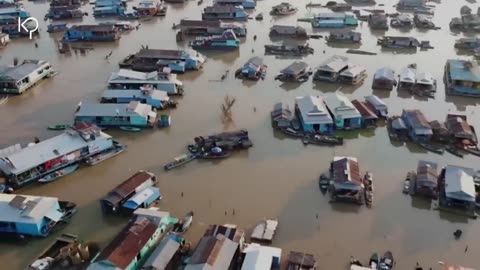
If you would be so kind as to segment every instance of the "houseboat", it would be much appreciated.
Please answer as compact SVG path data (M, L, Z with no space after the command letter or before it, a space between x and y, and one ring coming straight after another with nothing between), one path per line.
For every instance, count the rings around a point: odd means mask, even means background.
M245 37L247 33L247 30L244 24L237 22L228 22L228 23L217 20L206 21L200 20L189 20L181 19L179 26L182 34L187 35L193 35L197 36L204 35L217 35L221 34L226 30L233 30L233 31L237 37Z
M256 1L254 0L215 0L215 4L217 5L226 6L241 6L245 9L254 9L256 5Z
M0 31L0 48L6 47L9 43L10 41L9 35L5 33L1 33Z
M440 27L438 27L429 19L427 15L421 14L416 14L415 13L413 21L414 20L415 27L419 28L420 29L437 29Z
M81 6L81 1L79 0L52 0L50 3L50 7L66 7L66 6L78 8Z
M93 10L93 16L96 17L106 17L119 16L125 13L125 9L123 7L117 6L106 6L104 7L95 7Z
M388 116L388 108L387 106L378 96L374 95L368 95L370 96L365 96L365 100L369 106L377 115L377 116L385 118Z
M469 50L472 51L478 48L480 48L480 38L462 38L457 40L456 41L454 47L457 49Z
M362 127L367 128L373 127L373 128L377 126L377 123L378 117L372 110L367 102L356 100L352 100L352 103L354 107L358 110L361 115L362 119L361 121L362 123Z
M154 89L147 89L133 90L107 90L102 94L101 101L103 103L115 103L120 104L125 103L129 103L132 101L138 101L142 103L150 105L155 108L159 110L167 108L176 107L176 102L172 101L168 96L167 92Z
M67 23L52 23L47 26L47 31L48 33L63 32L68 30L69 28Z
M438 178L437 165L436 163L420 160L418 163L416 175L414 183L415 194L434 199L438 199Z
M72 42L77 41L87 41L91 42L96 41L117 41L120 37L120 31L113 25L73 25L64 33L63 40Z
M30 16L30 14L22 7L10 7L6 8L1 8L0 11L0 17L13 17L17 20L19 18L23 20L29 18Z
M456 95L474 97L480 98L480 68L477 63L472 61L462 60L447 60L445 67L445 74L444 78L446 89L447 94L452 95Z
M270 33L268 34L272 37L289 37L303 39L307 39L308 37L307 33L305 29L305 28L297 26L276 25L274 25L270 28Z
M338 82L353 85L357 85L363 83L364 81L367 77L366 69L357 65L349 64L347 69L341 72L338 78Z
M403 110L401 117L404 123L408 130L408 135L412 141L417 142L429 142L433 134L432 129L428 121L423 113L419 110Z
M371 29L376 30L389 30L388 19L386 15L387 14L379 13L376 13L368 15L368 24Z
M314 53L314 49L310 47L308 43L301 45L292 46L284 44L278 45L266 45L264 46L265 50L265 54L276 55L300 56L306 56Z
M0 93L5 94L21 94L27 90L32 87L43 79L48 78L54 74L54 70L49 62L41 60L24 60L21 64L14 66L0 66Z
M375 73L373 78L372 87L374 89L379 89L392 90L395 85L396 87L397 83L395 73L393 70L387 67L385 67L378 69Z
M130 68L136 71L149 72L157 71L163 67L168 67L173 72L178 72L182 73L188 70L197 70L201 68L206 60L206 57L194 50L176 50L154 49L143 48L137 53L128 56L119 63L120 68Z
M202 20L229 20L246 21L248 18L248 14L244 10L243 6L228 6L212 5L214 6L209 6L204 9L202 15Z
M454 209L456 213L460 213L472 217L476 217L475 210L476 195L475 188L475 170L468 168L451 165L447 165L440 174L439 179L439 200L440 210L448 208Z
M287 266L286 270L296 269L309 270L313 270L317 269L317 263L315 259L314 255L301 252L291 251L288 257Z
M324 102L328 110L333 118L336 129L341 129L348 130L360 128L362 123L362 118L360 113L346 96L338 92L324 97Z
M281 259L282 249L276 247L266 246L261 245L256 243L248 243L242 251L241 256L245 258L242 263L241 270L264 269L281 269L280 266Z
M403 90L412 91L415 85L415 83L417 71L415 68L410 66L411 67L404 68L399 75L398 91L399 90Z
M378 39L377 44L380 45L385 48L400 49L415 49L420 46L420 43L416 38L410 37L386 36L383 37Z
M396 17L392 18L390 22L390 26L396 28L413 28L414 24L414 22L411 15L409 14L400 14Z
M151 190L148 188L154 187L157 181L155 174L145 171L139 171L124 181L112 190L105 196L100 200L101 209L103 213L118 213L131 208L124 209L124 207L132 203L128 201L131 201L136 195L143 194L142 190ZM151 196L145 196L145 198L140 199L147 199ZM132 211L126 211L130 213Z
M167 6L163 4L164 3L157 0L145 0L147 1L143 1L139 2L137 7L135 8L136 12L138 12L140 16L166 16Z
M437 87L437 82L430 73L422 72L421 73L417 73L415 79L415 84L413 88L413 93L421 96L434 97Z
M364 198L364 185L360 173L359 166L357 158L353 157L334 157L333 161L331 162L330 169L331 180L333 184L331 184L332 194L332 200L336 201L340 201L351 202L359 204L363 204Z
M313 28L340 28L352 26L357 26L358 24L358 20L352 15L344 13L321 13L319 14L314 16L313 20L311 22Z
M204 37L198 37L189 44L193 49L200 50L227 50L238 49L240 41L238 39L234 34L233 30L227 30L221 35L215 35Z
M315 80L322 81L343 83L355 85L359 84L363 82L367 76L366 70L362 67L348 63L348 58L341 56L336 55L324 61L324 63L317 67L313 79Z
M266 70L267 66L263 63L263 59L259 57L253 57L247 61L248 62L243 65L243 67L239 69L235 72L235 77L240 78L254 80L264 79L264 78L266 74Z
M109 150L114 149L117 145L108 134L103 133L99 128L89 124L83 123L78 123L64 133L33 145L22 148L20 144L13 145L4 149L0 150L0 172L7 181L7 183L15 188L20 187L44 177L64 168L80 162L88 158Z
M124 69L120 69L119 71L112 73L108 81L108 87L112 89L137 89L153 87L155 89L167 92L168 95L183 95L183 86L182 82L176 79L177 78L176 74L172 74L167 72L155 72L146 73L128 70Z
M157 122L157 112L149 105L141 103L137 101L132 101L127 104L115 104L93 103L83 103L75 114L74 119L74 123L83 122L94 124L103 127L128 127L147 128L156 126Z
M362 33L349 30L341 30L337 31L334 31L330 32L328 37L326 38L327 42L332 43L337 43L335 42L342 43L360 43L361 41L361 34Z
M82 17L87 15L83 11L76 7L72 7L68 6L66 7L60 6L58 7L51 7L46 14L44 18L46 20L51 19L49 20L54 20L75 19L79 19L84 18Z
M295 114L299 120L301 128L304 133L309 133L332 134L334 130L334 124L333 119L325 105L323 97L318 96L305 96L301 97L295 97ZM291 113L287 108L283 108L280 112L286 123L285 127L290 127L291 119Z
M56 198L52 197L44 197L27 195L9 194L0 194L0 223L4 225L0 227L0 234L5 236L8 235L14 235L22 237L28 236L41 237L46 237L57 225L63 221L68 221L76 211L75 204L64 201L60 201Z
M278 80L286 82L303 82L307 81L312 73L312 72L307 63L299 61L296 61L280 71L280 74L275 77L276 80Z
M281 16L293 14L297 12L298 10L299 9L295 7L289 3L285 2L280 3L280 4L273 6L270 12L270 15L277 16Z

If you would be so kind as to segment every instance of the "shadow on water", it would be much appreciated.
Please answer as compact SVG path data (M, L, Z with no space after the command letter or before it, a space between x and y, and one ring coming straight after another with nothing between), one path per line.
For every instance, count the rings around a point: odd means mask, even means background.
M390 90L385 90L373 89L372 94L377 96L378 97L382 99L385 99L390 97L392 91Z
M303 83L299 82L283 82L278 86L281 88L288 91L290 90L294 90L300 87Z
M334 212L345 213L358 213L362 210L360 209L364 206L353 204L354 203L342 202L331 202L330 205L332 210L336 211Z
M440 219L453 223L457 224L459 223L464 224L468 224L469 222L469 218L464 216L462 216L447 212L443 211L439 211L438 210Z
M222 52L206 51L201 51L201 53L205 55L208 59L216 60L217 61L219 60L225 63L229 63L230 64L234 62L240 55L240 50L236 49L236 50Z
M384 30L372 29L370 27L370 32L373 36L377 37L381 37L385 35L388 30Z
M432 200L427 198L423 198L418 196L411 196L411 206L418 209L423 210L430 210L432 209L431 204Z
M445 98L445 102L454 104L457 110L462 112L466 111L468 105L469 106L476 106L479 104L480 104L479 100L473 99L473 98L458 96L454 96L446 95Z
M417 49L415 48L401 48L397 49L393 48L386 48L382 47L381 50L381 52L385 54L402 55L412 55L417 53Z
M406 99L412 99L412 98L419 101L428 101L429 99L428 97L424 97L416 95L413 94L406 90L399 90L397 87L397 95L399 98Z
M320 81L313 81L313 89L321 91L323 93L332 93L338 91L339 91L345 94L351 94L356 90L362 86L362 84L354 85L350 85L333 83Z
M362 46L361 45L360 43L346 43L326 42L327 46L331 48L342 49L358 49Z

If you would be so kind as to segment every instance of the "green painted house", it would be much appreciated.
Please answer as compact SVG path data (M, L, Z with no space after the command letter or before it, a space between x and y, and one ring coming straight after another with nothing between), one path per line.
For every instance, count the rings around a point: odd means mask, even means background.
M165 233L169 228L170 220L168 212L163 212L166 218L151 218L146 215L136 215L122 230L94 259L86 270L134 270L139 269L144 260L156 246Z

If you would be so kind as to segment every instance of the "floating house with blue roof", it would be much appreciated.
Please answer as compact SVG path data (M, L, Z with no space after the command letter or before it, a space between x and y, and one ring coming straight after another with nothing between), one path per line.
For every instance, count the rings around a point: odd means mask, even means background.
M315 15L311 23L313 28L340 28L352 26L358 26L358 21L354 15L343 13L319 13L321 14Z
M132 212L139 208L147 208L160 199L161 199L160 189L152 186L143 189L139 191L133 196L124 203L123 202L122 207L128 211Z
M64 133L43 141L22 148L20 144L13 145L0 150L0 176L6 179L8 184L15 188L25 185L73 164L79 163L85 159L108 150L115 148L117 143L113 141L111 136L104 133L96 126L84 123L78 123Z
M98 41L117 41L120 37L120 32L118 28L114 25L99 24L101 25L73 25L64 33L63 40L72 42L77 41L91 41L89 42Z
M361 128L362 124L362 116L358 110L347 97L339 93L334 93L336 94L329 95L324 98L324 101L334 120L336 130L337 129L345 129L347 130L352 129Z
M124 14L125 10L123 2L118 0L98 0L95 2L95 6L93 10L93 15L96 17L111 16L115 16L119 15Z
M225 6L214 4L216 5L206 7L203 11L202 16L202 20L231 20L244 21L248 20L248 15L242 6Z
M220 5L229 6L241 6L245 9L254 9L256 5L256 4L255 0L216 0L215 3L215 4Z
M323 98L319 96L304 96L302 97L297 97L295 100L295 112L301 124L303 131L307 133L314 133L312 132L327 134L332 134L334 129L334 123L332 118L324 104Z
M75 114L74 119L74 123L84 122L106 127L123 127L127 126L136 127L153 127L157 122L157 112L153 110L152 106L135 101L132 101L127 104L115 104L93 103L86 103L81 105L79 109Z
M170 102L170 99L167 92L153 89L131 90L126 90L122 89L120 90L107 90L102 94L101 101L103 103L119 103L117 104L129 103L132 101L138 101L142 103L150 105L157 109L163 109L167 107Z
M20 7L10 7L6 8L1 8L0 11L0 17L13 17L16 19L20 18L22 20L30 17L30 15L24 8Z
M50 63L46 61L40 60L24 60L21 64L14 66L0 66L0 93L7 94L20 94L32 87L43 79L49 77L54 71Z
M473 97L480 98L480 69L479 65L473 62L464 60L448 60L445 67L445 78L446 90L447 94L452 95L456 95Z
M36 236L46 237L55 226L64 216L65 212L57 198L49 197L44 197L24 195L4 194L0 194L0 225L0 233L5 234Z
M429 141L433 135L433 131L430 124L424 115L420 110L403 110L402 113L401 118L405 124L408 130L408 134L411 139L415 141Z

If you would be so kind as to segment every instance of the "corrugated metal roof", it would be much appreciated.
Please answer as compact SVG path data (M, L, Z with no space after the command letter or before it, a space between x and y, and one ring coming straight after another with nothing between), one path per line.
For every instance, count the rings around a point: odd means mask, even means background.
M123 206L124 207L131 209L136 209L146 201L158 199L160 196L160 191L159 189L155 187L149 186L139 191L133 196L124 203Z
M200 241L192 256L190 261L184 270L212 269L213 270L228 269L232 261L234 255L238 247L238 243L234 242L222 235L215 236L204 236Z
M155 100L164 101L168 101L169 99L167 92L159 90L152 89L148 90L116 90L108 89L103 92L102 97L103 98L150 98Z
M353 105L348 99L347 97L339 93L328 95L323 99L326 105L332 113L336 119L343 119L361 117L360 112Z
M178 242L170 238L164 238L155 249L144 264L141 269L153 269L160 270L165 269L172 259L178 250L180 246Z
M472 129L466 120L466 116L464 115L460 115L448 114L447 116L446 125L449 131L453 133L455 136L472 138L474 137L474 133Z
M370 110L370 109L366 103L357 100L353 100L352 103L358 111L359 111L363 118L368 119L376 119L378 118L376 114Z
M214 6L209 6L204 9L204 13L232 13L239 10L243 10L243 7L239 6L221 5L212 5Z
M377 110L386 110L387 108L387 106L378 96L374 95L368 95L370 96L365 96L365 100Z
M37 69L42 67L43 65L48 64L48 62L41 60L28 60L16 66L1 66L0 69L0 81L4 81L5 79L1 77L4 77L8 79L6 80L12 80L17 81L22 79L26 77L37 70Z
M387 67L384 67L377 70L374 75L374 80L387 80L394 81L396 80L395 76L395 72L391 69Z
M316 68L319 70L333 72L338 72L347 67L348 67L348 63L347 62L348 58L346 57L335 55L322 63L321 65Z
M450 76L452 80L467 81L476 82L480 82L480 67L476 63L468 61L462 60L448 60L447 62Z
M327 109L325 105L322 97L318 96L304 96L302 97L298 97L295 99L295 103L300 111L303 120L305 124L333 124L333 120Z
M183 18L180 22L180 27L206 27L204 28L213 27L220 27L222 23L220 22L222 21L214 20L210 21L196 20L183 20Z
M361 185L362 181L359 170L359 166L358 162L356 158L348 157L342 157L340 158L334 158L334 161L332 161L332 170L333 174L332 177L335 182L340 183L348 182L353 183L357 185Z
M139 171L124 181L110 192L102 199L109 202L114 205L119 203L123 199L127 197L136 191L140 186L144 185L147 181L152 180L153 183L152 178L156 176L153 173L144 171Z
M403 110L403 114L404 116L412 126L412 128L417 129L431 129L431 127L429 123L423 113L419 110L415 109L416 110Z
M146 118L150 112L153 112L152 106L147 104L143 104L136 101L132 101L127 104L116 104L94 103L83 103L80 108L75 114L75 118L79 117L83 117L112 116L112 117L119 116L130 116L137 115Z
M313 255L304 253L302 252L291 251L288 258L288 263L300 266L300 267L303 266L304 267L299 269L310 269L315 267L316 265L316 261Z
M110 80L117 79L123 79L121 78L140 80L156 80L158 76L158 74L156 71L147 73L145 72L141 72L125 69L121 69L118 71L111 74Z
M356 65L352 65L350 64L347 69L340 73L341 76L349 77L353 77L352 78L362 73L362 72L366 72L366 69L362 67Z
M107 262L116 267L124 270L131 263L140 252L140 251L151 238L158 228L156 224L152 223L144 218L138 218L129 222L122 230L100 253L92 264L102 264L102 262Z
M117 31L115 26L114 25L110 25L101 24L97 25L74 25L69 28L74 30L81 31L87 31L100 32L104 32ZM110 9L113 7L103 7L105 8L100 7L95 7L95 9L99 10L106 9Z
M474 178L475 172L472 168L467 168L451 165L447 165L445 168L445 192L447 197L456 199L464 201L475 202L475 189Z
M36 224L43 218L48 215L52 220L58 218L57 212L62 215L59 208L57 198L49 197L43 197L26 195L4 194L0 194L0 222L4 222L32 224ZM21 197L25 198L15 205L9 203L16 198L21 198Z
M271 269L272 265L273 257L278 258L278 262L280 262L282 249L278 248L265 246L258 245L260 244L251 243L244 249L245 257L241 270L262 270Z
M0 170L10 173L17 174L35 167L48 161L70 153L93 144L98 140L108 140L112 137L102 132L99 132L94 141L87 141L83 138L75 131L69 129L69 131L38 143L15 152L0 154L2 159L10 161L13 167L9 166L7 162L0 160Z
M245 232L235 227L228 226L224 225L209 225L209 228L205 231L204 236L212 236L223 235L227 237L229 239L233 241L238 243L244 236Z
M285 68L280 71L280 73L293 75L297 75L301 73L306 71L308 68L308 64L304 62L300 61L296 61L294 62Z
M415 79L417 84L432 85L436 84L435 83L435 80L431 74L429 73L424 72L420 73L417 73Z
M415 83L416 71L415 69L410 68L406 68L402 70L399 76L399 80L400 82Z
M262 66L263 66L263 58L259 57L253 57L249 59L244 66L245 67L249 66L250 67L255 68L253 69L257 69Z

